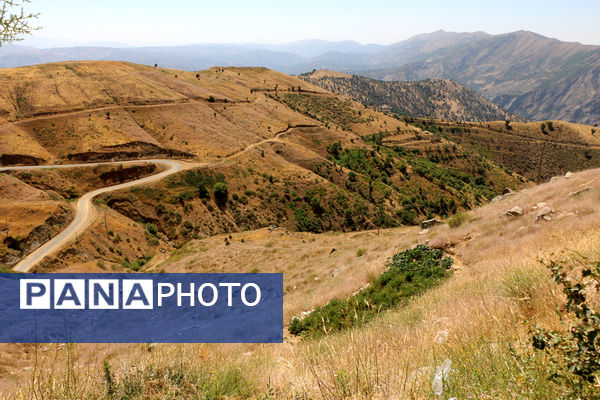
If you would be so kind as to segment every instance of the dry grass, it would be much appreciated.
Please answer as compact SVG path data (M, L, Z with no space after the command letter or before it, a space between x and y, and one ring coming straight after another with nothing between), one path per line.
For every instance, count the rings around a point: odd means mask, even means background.
M288 340L280 345L156 345L150 351L144 346L120 346L116 349L94 344L95 357L86 345L74 346L71 364L61 354L54 375L44 374L46 380L30 381L25 376L14 398L27 398L28 390L37 385L51 391L50 397L67 398L65 374L72 374L71 392L95 398L104 396L101 361L108 357L118 382L141 375L135 371L147 371L147 365L167 369L182 366L195 377L211 365L216 366L210 382L222 382L233 371L243 372L244 393L227 396L264 398L267 393L283 398L349 399L372 398L432 398L431 379L435 368L446 358L452 359L454 369L449 388L451 395L496 398L557 398L558 388L548 383L543 355L529 356L528 329L533 322L556 328L555 304L559 301L556 290L549 282L540 258L569 258L575 253L595 259L600 258L600 222L597 209L600 199L599 170L584 172L524 191L473 211L471 221L453 229L441 225L419 236L414 229L399 229L377 232L312 235L263 230L236 234L230 246L224 246L222 237L215 237L192 243L183 253L161 266L169 271L246 271L256 268L263 272L283 272L286 280L285 308L287 316L325 302L333 296L348 294L365 283L369 276L380 271L386 257L419 241L439 240L449 242L460 268L450 280L413 301L407 307L387 313L364 327L313 341ZM157 377L154 385L136 381L145 398L157 398L181 389L192 382L190 390L199 390L193 378L180 385ZM542 201L557 210L551 221L536 223L532 206ZM517 204L527 211L523 217L512 220L500 216L501 212ZM582 186L591 188L577 197L568 195ZM358 247L368 250L362 257L355 257Z

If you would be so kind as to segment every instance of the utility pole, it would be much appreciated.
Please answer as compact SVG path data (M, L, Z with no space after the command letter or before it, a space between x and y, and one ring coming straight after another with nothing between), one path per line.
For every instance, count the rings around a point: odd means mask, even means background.
M540 184L541 176L541 172L543 159L546 145L546 143L544 140L542 143L542 148L540 154L539 162L538 164L537 179L536 183L539 184Z

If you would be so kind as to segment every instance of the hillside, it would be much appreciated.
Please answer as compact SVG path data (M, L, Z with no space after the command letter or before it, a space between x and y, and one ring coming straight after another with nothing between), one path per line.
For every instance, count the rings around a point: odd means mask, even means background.
M600 79L600 46L586 46L576 43L563 42L525 31L486 37L434 51L422 50L421 59L365 73L367 76L387 80L420 80L430 78L447 78L455 80L478 92L507 111L532 120L556 119L589 124L600 123Z
M515 171L534 181L545 181L555 176L582 169L594 168L600 165L600 131L595 127L561 121L523 122L499 121L484 123L451 123L429 120L418 120L407 118L408 122L436 135L459 144L491 159L508 169Z
M520 31L493 36L482 32L464 33L437 31L415 36L406 40L388 45L362 45L352 41L332 42L315 40L275 45L254 44L236 45L205 44L167 47L111 48L105 47L83 47L40 49L23 46L3 46L0 52L0 67L11 67L69 60L123 60L143 64L193 71L217 65L230 66L261 66L287 73L298 74L317 69L327 69L351 73L389 81L417 81L427 79L450 79L468 87L508 112L530 120L563 120L592 125L600 122L599 89L600 47L559 41L530 32Z
M371 107L390 111L404 116L425 117L450 121L490 121L510 119L514 118L497 106L466 87L448 79L428 79L420 81L403 82L397 81L390 82L367 78L356 75L351 76L330 71L319 70L300 75L301 79L335 93L347 97Z
M172 158L187 160L185 170L145 186L103 194L96 200L105 217L51 259L45 260L37 269L50 271L60 265L78 265L82 268L121 270L164 249L181 246L192 238L278 225L292 231L350 231L411 224L436 216L447 216L483 203L508 188L517 189L525 180L517 174L510 173L481 155L397 119L336 95L294 77L261 68L217 68L196 72L177 71L117 62L78 62L41 65L0 71L0 90L6 95L1 99L0 152L3 164L98 162L133 159ZM90 178L85 174L68 174L59 178L51 169L32 172L10 172L10 176L60 202L78 198L84 186ZM0 263L11 265L32 249L31 226L19 234L12 228L3 240ZM44 221L45 210L31 210L31 220ZM216 187L226 187L219 195Z
M283 272L285 285L284 304L285 322L335 298L343 299L367 285L369 279L385 270L386 260L396 253L424 242L441 249L454 260L452 275L446 281L404 305L381 313L363 326L324 336L316 340L287 337L284 344L195 344L189 345L155 344L141 345L107 344L0 345L3 353L1 373L4 393L26 398L34 390L55 398L75 397L106 398L109 387L111 394L135 399L173 397L290 398L433 398L432 383L437 369L447 359L452 360L452 373L443 386L444 397L470 397L558 399L566 388L552 381L550 356L533 348L530 335L534 325L559 329L571 318L555 311L566 302L559 286L551 282L548 270L541 261L564 261L567 266L579 266L600 259L600 230L597 205L600 194L597 170L590 170L524 190L471 211L460 226L443 225L421 232L415 226L360 232L311 234L269 228L197 239L147 267L147 271L186 272ZM543 203L554 211L548 221L536 218ZM525 215L511 218L501 214L518 205Z

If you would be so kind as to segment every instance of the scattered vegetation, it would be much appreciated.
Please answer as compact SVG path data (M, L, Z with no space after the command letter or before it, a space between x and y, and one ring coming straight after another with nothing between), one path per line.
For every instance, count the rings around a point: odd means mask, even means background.
M398 253L392 257L385 272L372 280L368 286L346 299L335 299L323 306L316 309L303 318L294 317L290 323L288 330L292 335L300 335L306 338L312 338L330 334L335 332L364 324L386 309L406 304L412 297L419 295L429 288L437 284L449 276L449 269L453 263L452 259L445 257L440 250L431 249L424 245L419 245L413 249Z
M333 96L316 96L308 94L285 94L279 99L293 110L304 114L320 121L327 125L338 126L342 129L346 130L350 130L352 125L362 123L368 121L351 108L351 102L347 100L342 100Z

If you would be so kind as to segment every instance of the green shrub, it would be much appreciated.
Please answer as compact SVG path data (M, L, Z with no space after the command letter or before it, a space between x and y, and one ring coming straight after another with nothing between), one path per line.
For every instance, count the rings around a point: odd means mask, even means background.
M227 201L228 195L228 189L226 183L222 182L219 182L214 185L213 190L213 194L217 202L223 204Z
M399 219L401 224L406 225L415 225L416 223L416 215L413 211L406 209L401 209L396 212L396 215L398 219Z
M0 273L10 273L14 272L10 267L4 264L0 264Z
M334 299L327 304L316 309L302 319L295 317L291 320L288 330L292 334L307 337L317 337L363 324L375 317L380 311L405 304L414 296L420 295L426 290L440 282L449 275L448 271L453 261L447 257L443 257L443 253L439 250L431 249L421 244L414 249L395 254L389 263L385 272L372 280L369 286L346 299Z
M454 228L461 226L462 224L468 220L468 214L466 213L457 213L450 217L447 222L448 222L449 227Z
M301 206L295 207L294 212L294 216L296 221L297 229L302 232L311 232L316 233L321 232L323 228L321 220L316 218L311 215L310 210L307 204L303 203Z
M564 307L557 310L567 329L563 331L549 331L537 326L533 337L533 344L534 348L548 353L550 357L549 368L552 380L563 385L566 389L565 398L582 399L598 399L598 388L597 384L600 380L600 312L594 308L600 291L600 262L589 265L582 265L580 275L574 279L566 272L564 263L551 262L545 265L550 269L553 281L561 285L567 301Z
M360 257L367 253L366 249L362 248L361 248L357 250L356 255L358 257Z
M147 223L146 226L146 230L147 228L148 232L154 236L156 236L158 235L158 231L157 227L153 224L151 223Z

